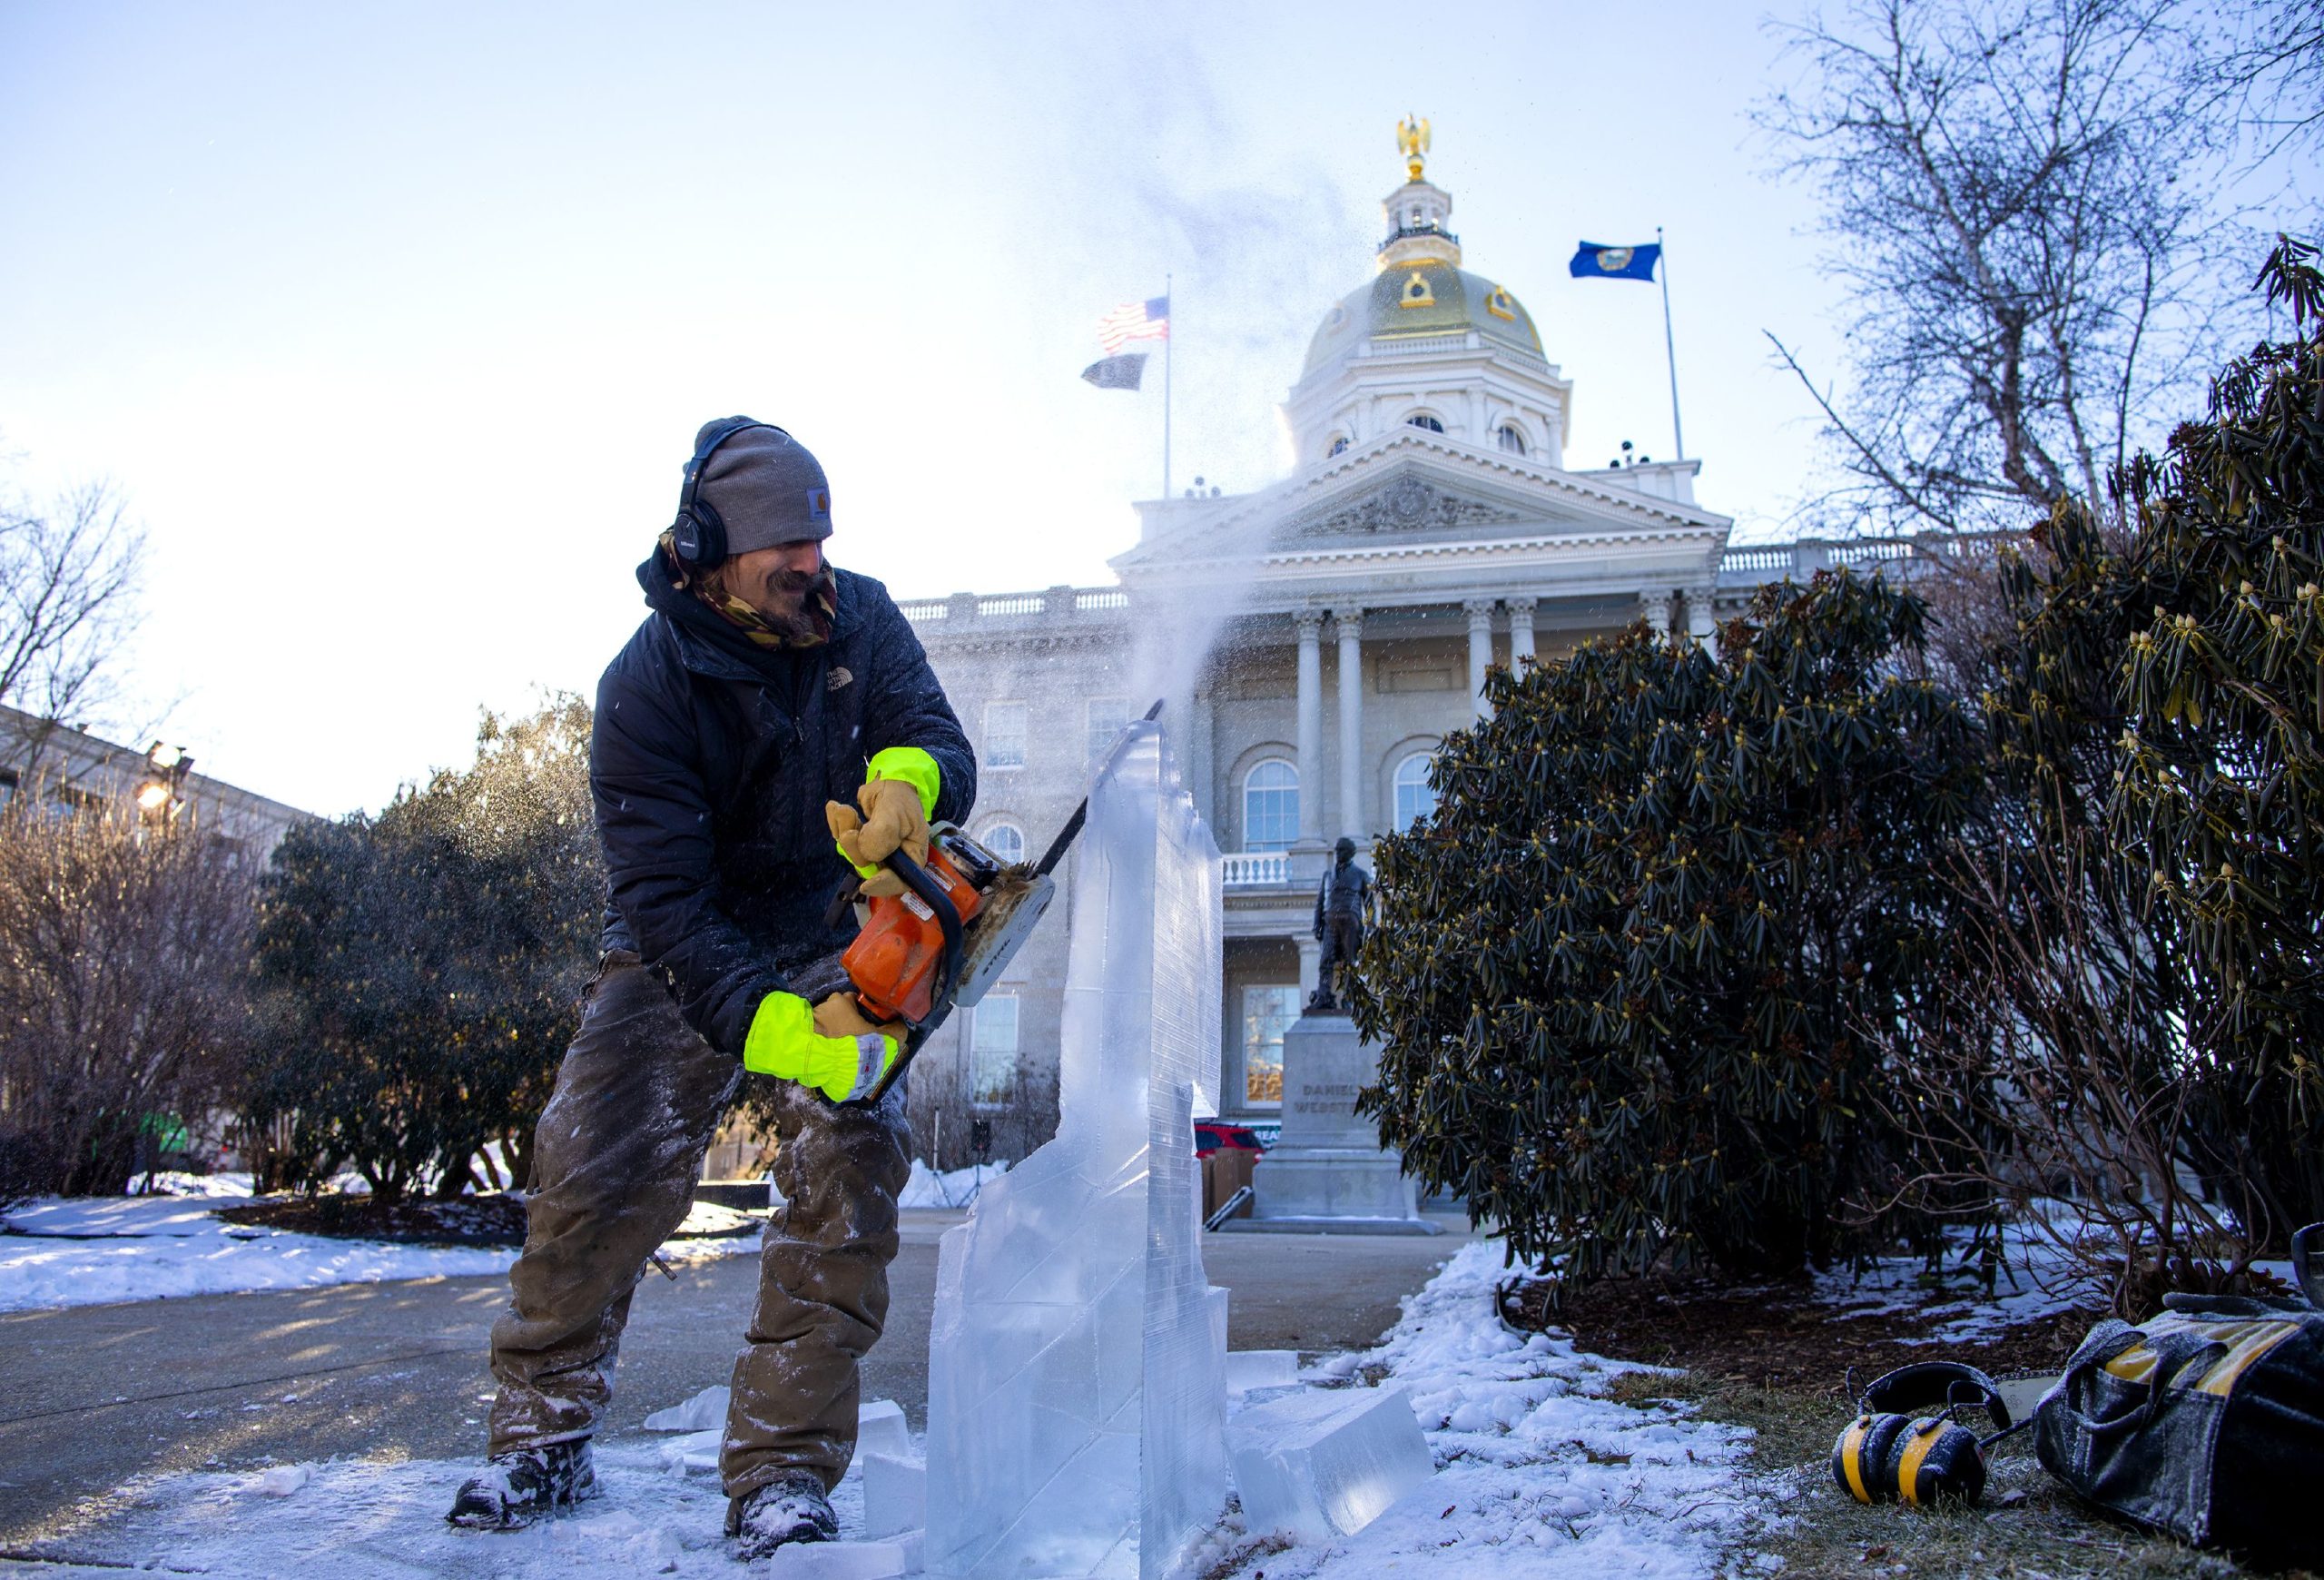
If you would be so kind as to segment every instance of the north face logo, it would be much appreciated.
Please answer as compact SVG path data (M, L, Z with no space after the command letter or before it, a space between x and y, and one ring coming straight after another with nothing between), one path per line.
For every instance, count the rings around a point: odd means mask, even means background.
M836 691L851 684L853 678L852 672L843 667L833 666L827 673L826 691Z

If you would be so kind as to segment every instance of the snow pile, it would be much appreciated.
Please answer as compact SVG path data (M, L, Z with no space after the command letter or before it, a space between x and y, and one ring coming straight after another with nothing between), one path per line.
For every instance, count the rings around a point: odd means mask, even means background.
M1912 1315L1936 1324L1927 1334L1897 1341L1913 1346L1955 1346L1994 1338L2007 1329L2067 1310L2095 1310L2107 1305L2107 1292L2060 1243L2097 1232L2069 1202L2045 1201L2035 1204L2042 1224L2014 1219L2004 1226L1993 1270L1993 1292L1986 1294L1984 1259L1965 1228L1947 1230L1945 1258L1935 1270L1919 1256L1883 1257L1861 1270L1834 1269L1816 1276L1817 1299L1837 1308L1837 1318Z
M515 1255L513 1248L428 1247L321 1237L225 1222L211 1213L224 1200L247 1200L247 1176L237 1198L232 1176L207 1179L223 1187L212 1194L43 1200L9 1211L0 1240L0 1311L433 1277L490 1275L504 1272ZM727 1235L731 1238L675 1238L662 1248L665 1259L677 1264L756 1250L757 1235L730 1233L751 1221L743 1215L697 1202L679 1236Z
M899 1206L907 1209L957 1209L968 1207L975 1199L982 1184L1005 1173L1009 1165L1005 1161L972 1166L940 1173L931 1170L926 1162L916 1158L911 1160L910 1179L899 1197Z
M1312 1383L1378 1376L1381 1368L1409 1393L1441 1471L1351 1538L1282 1550L1222 1532L1217 1554L1245 1580L1367 1575L1426 1565L1505 1580L1615 1575L1682 1580L1719 1573L1726 1551L1768 1524L1771 1512L1741 1480L1752 1441L1748 1430L1697 1419L1675 1403L1633 1408L1603 1397L1616 1376L1650 1368L1580 1352L1568 1338L1510 1333L1495 1316L1493 1285L1506 1276L1497 1241L1465 1246L1423 1291L1406 1301L1403 1320L1377 1350L1330 1358L1304 1375Z

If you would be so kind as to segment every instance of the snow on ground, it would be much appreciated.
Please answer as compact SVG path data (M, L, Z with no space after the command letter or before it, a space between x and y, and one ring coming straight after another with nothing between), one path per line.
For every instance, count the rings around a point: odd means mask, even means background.
M182 1181L206 1193L44 1200L10 1210L0 1240L0 1311L433 1277L484 1275L504 1272L514 1256L513 1249L429 1247L321 1237L226 1222L212 1215L212 1209L249 1196L248 1176L164 1176L162 1182L175 1190ZM663 1247L664 1257L675 1264L756 1250L755 1234L698 1239L742 1225L743 1216L698 1203L679 1235Z
M1771 1520L1770 1506L1742 1481L1752 1439L1748 1430L1698 1419L1676 1403L1633 1408L1603 1397L1615 1377L1657 1369L1593 1356L1562 1337L1512 1334L1495 1316L1493 1285L1507 1276L1498 1241L1465 1246L1420 1294L1406 1300L1404 1318L1377 1350L1332 1357L1303 1375L1318 1382L1375 1374L1378 1367L1407 1389L1441 1470L1355 1536L1320 1546L1246 1550L1230 1573L1250 1580L1263 1571L1269 1580L1345 1580L1438 1567L1496 1580L1624 1575L1681 1580L1723 1573L1728 1551ZM1246 1545L1222 1532L1220 1557Z
M1251 1542L1229 1517L1199 1566L1225 1561L1241 1580L1368 1577L1435 1570L1481 1580L1701 1579L1728 1572L1734 1553L1774 1516L1741 1476L1751 1440L1748 1431L1696 1419L1672 1404L1634 1409L1602 1397L1615 1376L1653 1369L1580 1353L1567 1338L1511 1334L1495 1318L1491 1292L1500 1271L1498 1244L1466 1246L1417 1297L1379 1349L1330 1358L1305 1374L1307 1386L1358 1386L1383 1368L1409 1392L1442 1470L1353 1538L1287 1549ZM44 1557L96 1565L148 1565L226 1576L328 1574L340 1580L423 1575L448 1576L743 1575L722 1536L724 1498L689 1439L641 1435L603 1440L596 1457L606 1496L575 1514L511 1536L453 1531L441 1519L468 1461L343 1461L156 1476L128 1489L118 1507L34 1545ZM834 1499L845 1538L862 1531L861 1478L852 1471Z
M252 1197L249 1174L158 1174L153 1195L43 1200L9 1210L0 1237L0 1312L196 1295L300 1289L345 1283L500 1273L514 1258L512 1249L429 1247L328 1238L228 1223L212 1216L212 1209ZM665 1259L680 1264L756 1250L756 1235L732 1233L744 1221L737 1213L698 1203L679 1233L662 1247ZM981 1183L1005 1171L1005 1162L936 1173L916 1159L900 1204L907 1208L960 1208L973 1200ZM350 1177L338 1184L362 1189L360 1179Z
M1938 1324L1922 1337L1897 1340L1912 1346L1954 1346L1991 1339L2008 1328L2068 1310L2095 1310L2107 1305L2107 1292L2065 1247L2086 1238L2101 1243L2105 1236L2070 1202L2045 1200L2034 1205L2040 1222L2014 1219L2003 1227L1990 1297L1984 1290L1984 1270L1965 1229L1949 1231L1945 1260L1933 1272L1919 1256L1884 1257L1860 1271L1839 1269L1817 1275L1817 1298L1835 1308L1841 1318L1911 1313Z
M513 1534L457 1531L443 1520L456 1488L477 1466L469 1462L341 1460L158 1478L135 1490L136 1506L118 1523L77 1532L68 1530L25 1549L57 1564L42 1565L43 1575L157 1565L170 1571L230 1577L331 1576L331 1580L399 1580L408 1576L483 1577L740 1576L753 1572L733 1560L723 1533L725 1502L714 1474L689 1472L664 1438L638 1436L607 1441L595 1454L603 1496L570 1515ZM845 1533L862 1531L861 1477L852 1473L833 1500Z
M964 1208L973 1201L982 1183L1007 1171L1007 1161L968 1167L939 1174L918 1158L911 1163L911 1177L899 1199L899 1206L908 1209Z

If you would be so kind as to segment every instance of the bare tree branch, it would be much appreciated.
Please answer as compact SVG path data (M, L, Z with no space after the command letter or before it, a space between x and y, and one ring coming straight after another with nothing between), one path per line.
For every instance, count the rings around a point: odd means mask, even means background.
M2107 508L2107 475L2142 445L2160 443L2177 400L2198 388L2199 357L2221 340L2242 271L2223 262L2235 233L2209 206L2207 178L2221 168L2231 125L2197 114L2185 84L2202 49L2179 21L2182 0L1856 0L1829 23L1819 14L1789 31L1800 81L1761 104L1756 116L1787 174L1817 183L1824 199L1828 271L1847 291L1842 319L1849 366L1841 393L1816 393L1846 482L1826 493L1822 506L1898 532L2005 528L2074 493Z
M135 612L143 544L143 532L126 521L123 504L112 484L99 482L79 488L40 509L19 499L0 499L0 702L33 718L30 739L5 744L19 774L33 771L51 728L59 724L78 724L113 700L117 661Z

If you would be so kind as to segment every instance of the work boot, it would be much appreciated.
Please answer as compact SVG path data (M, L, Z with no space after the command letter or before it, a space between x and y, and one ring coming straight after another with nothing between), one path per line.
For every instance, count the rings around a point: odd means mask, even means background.
M450 1524L473 1529L507 1530L521 1528L547 1514L598 1496L588 1439L583 1438L507 1451L491 1456L484 1472L463 1484L447 1517Z
M838 1536L837 1523L820 1476L810 1470L791 1470L742 1497L730 1499L725 1535L739 1539L738 1560L748 1562L768 1556L784 1544L830 1541Z

